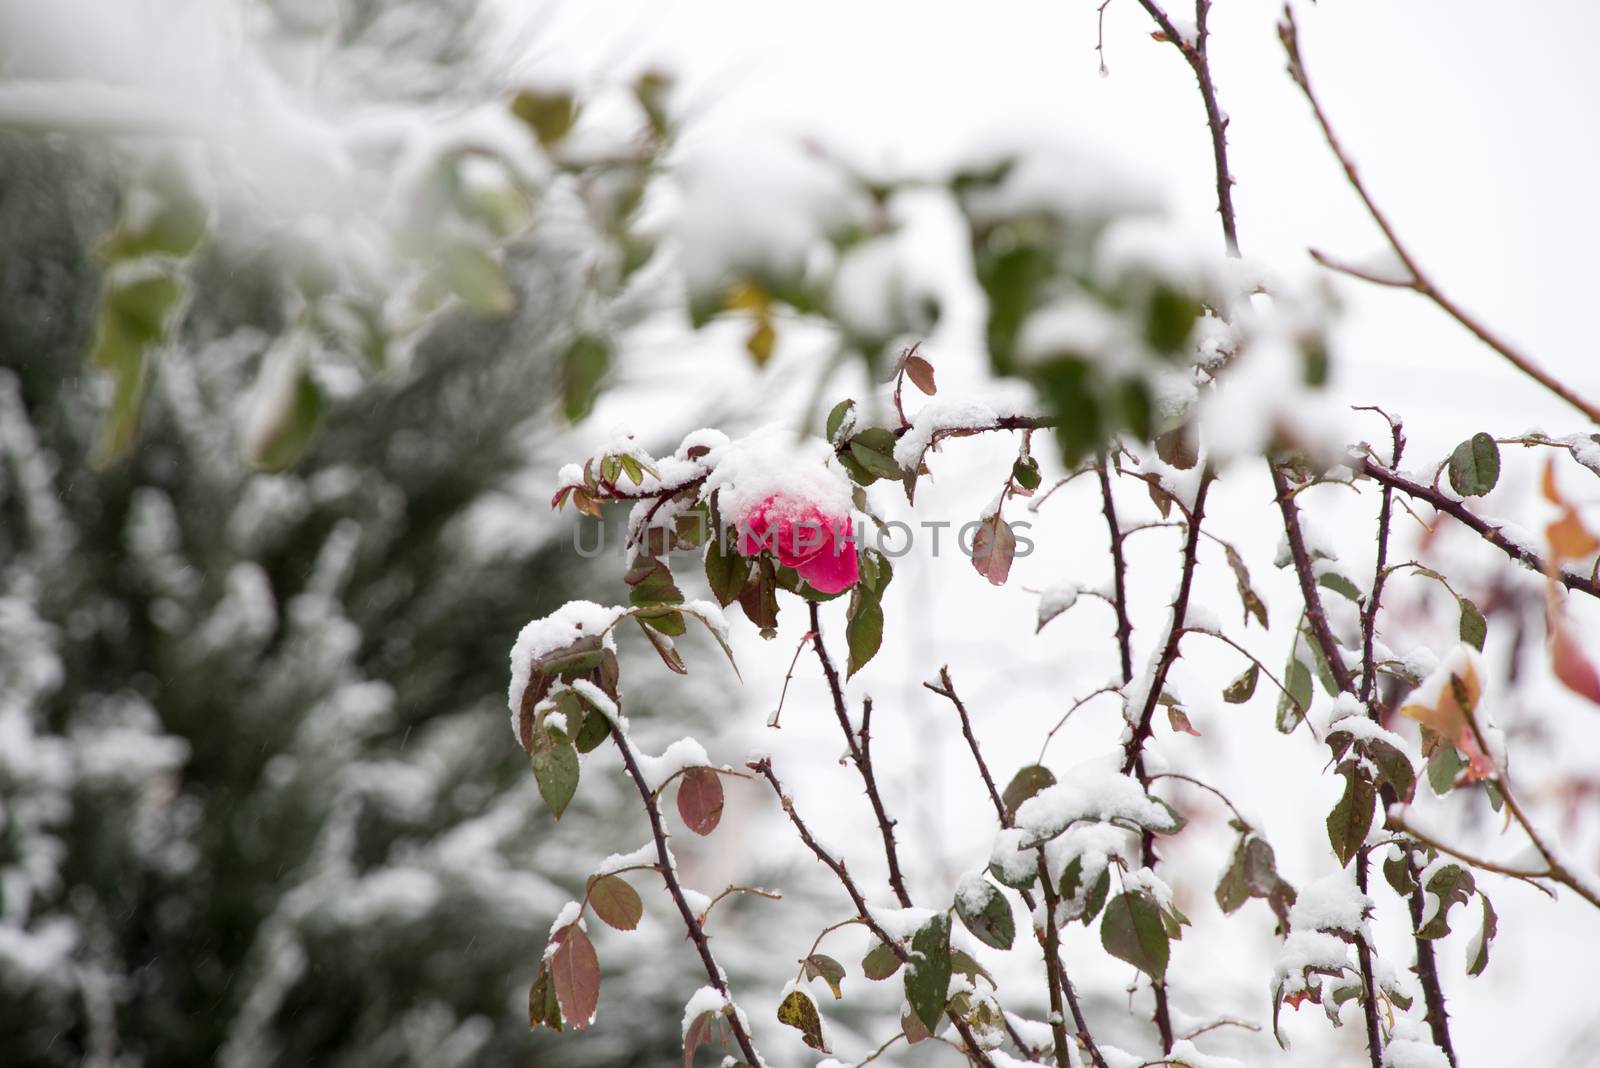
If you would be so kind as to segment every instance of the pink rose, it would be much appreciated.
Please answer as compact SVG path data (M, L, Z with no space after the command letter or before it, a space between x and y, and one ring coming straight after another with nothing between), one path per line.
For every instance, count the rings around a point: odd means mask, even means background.
M773 494L738 519L740 555L754 556L765 550L772 551L782 565L794 568L807 583L822 593L837 593L854 585L860 576L850 516L828 517L813 503Z

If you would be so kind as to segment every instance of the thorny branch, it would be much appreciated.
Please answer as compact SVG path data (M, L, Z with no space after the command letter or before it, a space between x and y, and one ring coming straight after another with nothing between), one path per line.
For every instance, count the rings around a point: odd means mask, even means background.
M832 856L813 836L796 811L792 800L784 791L772 768L770 760L765 758L748 763L749 768L766 779L772 787L786 815L809 850L833 872L850 898L862 923L905 964L911 963L911 954L900 942L885 931L873 916L870 908L841 860ZM993 1062L979 1045L965 1020L953 1010L947 1009L946 1014L961 1037L968 1056L988 1068L994 1068Z
M1320 649L1340 692L1356 695L1357 689L1341 651L1331 632L1318 590L1317 579L1306 547L1295 498L1283 468L1269 461L1277 502L1281 512L1291 557L1314 640ZM1363 989L1362 1003L1366 1027L1368 1051L1372 1068L1381 1068L1383 1048L1377 1010L1372 949L1363 935L1357 932L1355 939ZM1361 892L1367 892L1369 863L1365 853L1356 856L1356 883ZM1391 792L1384 786L1386 796Z
M1177 48L1195 75L1204 106L1211 138L1219 214L1228 254L1235 257L1240 255L1232 193L1233 179L1230 172L1227 155L1226 132L1228 122L1219 105L1208 58L1208 22L1211 0L1195 0L1195 38L1191 41L1184 36L1161 6L1153 0L1138 0L1160 29L1162 38Z
M1381 704L1377 693L1374 649L1377 616L1386 579L1390 573L1388 565L1388 548L1393 511L1393 486L1383 485L1377 531L1377 550L1372 588L1361 611L1362 671L1360 698L1367 707L1369 719L1382 723ZM1416 958L1416 972L1423 990L1427 1018L1435 1044L1442 1050L1453 1067L1456 1061L1448 1029L1448 1019L1432 941L1418 936L1424 909L1424 889L1418 882L1413 888L1409 901ZM1391 433L1390 469L1399 468L1406 441L1401 422L1381 409L1373 408L1388 421ZM1417 873L1413 857L1407 859L1415 882Z
M1061 1001L1064 996L1072 1015L1077 1031L1097 1068L1106 1068L1106 1063L1091 1035L1060 955L1059 935L1055 927L1055 914L1058 898L1051 883L1042 848L1039 853L1038 872L1045 901L1045 930L1040 937L1046 966L1052 1010L1051 1024L1056 1046L1056 1057L1059 1066L1069 1065L1065 1048L1066 1036ZM1013 826L1013 817L1006 807L984 760L965 705L956 692L947 666L940 669L938 685L923 683L926 688L948 699L955 708L961 721L962 731L995 809L1001 828ZM1036 908L1032 896L1025 888L1018 892L1031 913Z
M861 775L883 840L890 884L901 907L911 908L911 899L906 889L900 867L894 832L895 821L889 817L882 801L870 761L868 726L870 718L870 703L866 707L859 739L851 725L840 678L826 650L822 634L819 607L816 602L808 602L813 645L828 683L834 710L845 738L852 759Z
M1371 478L1383 485L1397 489L1412 498L1425 501L1436 509L1458 520L1521 565L1548 576L1552 571L1539 555L1506 534L1503 530L1473 513L1462 502L1449 498L1441 491L1413 480L1366 458L1351 458L1345 462L1357 473ZM1600 584L1592 578L1573 573L1563 568L1552 576L1568 589L1600 598Z
M1156 663L1142 707L1125 743L1123 774L1135 774L1140 784L1148 790L1150 781L1143 759L1143 745L1151 735L1153 716L1172 664L1178 656L1198 558L1198 547L1207 493L1215 476L1208 468L1202 470L1192 507L1187 508L1188 528L1183 551L1181 575L1177 594L1171 608L1172 615L1165 644ZM1164 1054L1171 1054L1174 1040L1166 989L1164 981L1152 979L1155 1004L1155 1019ZM1152 832L1146 830L1141 833L1141 864L1152 869L1156 862ZM1131 684L1132 675L1130 659L1127 674Z
M627 771L642 798L649 821L662 876L669 893L677 907L689 937L694 942L711 985L732 1004L732 998L722 970L713 957L702 925L689 905L676 876L675 863L671 855L657 802L645 779L629 744L620 730L613 730L612 735ZM757 1052L750 1037L744 1029L737 1011L726 1013L726 1021L747 1063L757 1065L764 1063Z

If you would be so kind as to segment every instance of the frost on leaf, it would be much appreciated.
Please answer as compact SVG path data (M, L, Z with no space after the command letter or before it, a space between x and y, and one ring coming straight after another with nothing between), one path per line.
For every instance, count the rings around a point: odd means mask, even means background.
M930 1032L935 1030L948 996L952 972L950 945L950 922L947 913L937 913L926 921L913 935L910 948L911 956L904 982L906 998L917 1018Z

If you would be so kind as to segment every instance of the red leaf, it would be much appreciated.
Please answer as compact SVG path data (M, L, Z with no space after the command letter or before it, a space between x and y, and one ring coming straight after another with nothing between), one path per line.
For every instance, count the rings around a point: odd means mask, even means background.
M932 396L936 393L934 370L930 363L923 357L912 355L905 360L904 367L905 373L923 394Z
M1600 705L1600 673L1577 645L1564 621L1554 618L1552 629L1552 659L1554 674L1572 691Z
M711 1011L706 1011L697 1016L691 1023L684 1036L684 1068L693 1068L694 1053L700 1045L710 1041L712 1027L716 1014Z
M1201 737L1201 732L1194 727L1184 711L1175 705L1168 708L1169 723L1174 731L1186 733L1197 737Z
M710 834L719 824L724 806L724 791L719 777L711 768L690 768L685 774L678 790L677 802L680 815L688 828L702 836Z
M583 931L574 924L557 931L553 938L558 947L549 962L557 997L565 1022L575 1030L585 1029L591 1023L597 1007L600 982L599 962L592 944Z
M1006 582L1014 555L1016 542L1014 534L1009 524L997 513L983 517L973 538L971 558L974 568L993 585L1000 586Z

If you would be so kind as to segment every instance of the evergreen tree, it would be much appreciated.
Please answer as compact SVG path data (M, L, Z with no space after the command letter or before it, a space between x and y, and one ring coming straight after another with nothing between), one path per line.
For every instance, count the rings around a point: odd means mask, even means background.
M238 242L208 242L190 272L189 311L153 363L136 443L118 462L96 464L107 384L86 369L103 273L93 247L116 221L114 188L98 155L33 135L7 135L0 147L0 240L13 251L0 266L0 1020L7 1065L420 1065L528 1063L523 1003L554 910L582 888L572 849L634 849L643 833L621 788L588 790L556 836L505 718L506 652L522 623L571 597L580 577L544 501L524 500L518 476L544 460L566 320L586 289L560 233L532 235L507 256L519 309L504 319L449 313L424 333L405 369L378 376L330 403L319 432L293 468L272 474L246 463L239 427L262 362L285 332L283 278L265 249ZM538 1063L630 1064L671 1056L678 1045L676 989L649 989L615 956L631 1024L603 1047L544 1043ZM649 955L676 943L665 924L630 945Z

